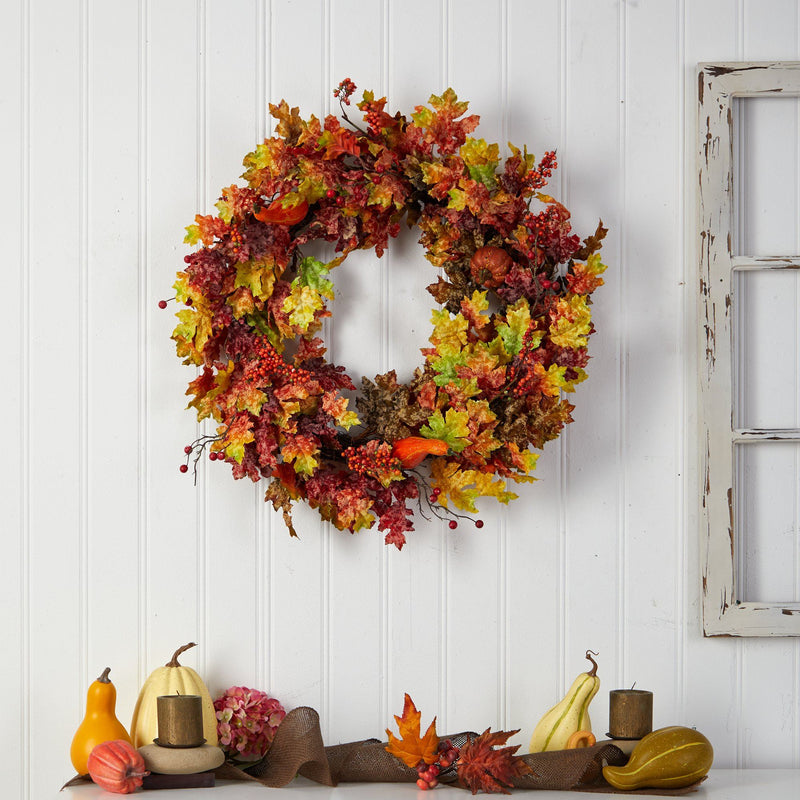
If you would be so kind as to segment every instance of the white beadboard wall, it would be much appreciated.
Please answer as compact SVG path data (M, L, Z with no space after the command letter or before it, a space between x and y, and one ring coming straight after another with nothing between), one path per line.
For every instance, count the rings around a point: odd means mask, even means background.
M5 253L0 271L6 376L0 407L7 434L0 472L3 543L0 584L5 654L0 663L7 722L0 737L7 797L47 797L71 775L68 746L83 713L86 687L108 665L118 690L118 715L127 725L140 684L182 643L200 643L182 660L200 671L214 693L236 683L268 690L290 707L308 703L319 710L328 743L382 734L408 691L441 731L519 727L525 744L536 721L584 668L584 650L598 650L603 687L593 707L595 732L607 731L609 689L636 685L655 691L655 723L695 725L714 742L717 767L800 767L800 644L795 640L704 639L701 633L696 454L694 188L696 62L726 60L798 60L800 24L796 0L185 0L7 0L0 8L0 211ZM486 504L482 532L463 524L456 532L421 519L402 553L386 547L375 531L350 536L331 529L305 508L297 511L298 542L262 500L263 488L232 480L225 467L204 463L197 485L178 472L183 446L198 434L183 393L192 374L174 356L172 311L158 311L186 254L182 229L240 175L242 157L272 131L266 104L285 98L307 115L337 111L331 91L344 76L389 98L389 108L406 112L451 85L481 117L480 137L527 146L536 155L557 147L560 165L551 190L572 209L576 231L586 236L601 216L610 230L605 247L606 286L597 292L590 378L576 393L575 423L540 458L537 482L506 508ZM353 254L338 271L335 315L325 331L333 358L358 378L394 367L408 377L429 334L431 271L412 232L405 232L380 262L371 254ZM762 184L798 167L796 148L758 172ZM798 592L797 505L788 523L796 554L789 580ZM788 233L799 250L796 205ZM789 112L789 134L797 142L797 112Z

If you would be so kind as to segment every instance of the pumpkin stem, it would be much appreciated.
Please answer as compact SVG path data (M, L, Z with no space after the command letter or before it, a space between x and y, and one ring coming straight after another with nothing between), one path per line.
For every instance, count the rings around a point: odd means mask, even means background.
M177 667L181 666L177 660L180 655L187 650L197 645L195 644L197 643L191 642L178 648L173 655L172 658L165 666L170 667Z
M589 677L595 677L597 673L598 668L598 664L592 657L592 655L599 655L595 652L587 649L585 656L593 665L592 670L588 673Z
M110 683L109 675L111 667L106 667L102 673L97 679L97 683L98 682L106 684Z

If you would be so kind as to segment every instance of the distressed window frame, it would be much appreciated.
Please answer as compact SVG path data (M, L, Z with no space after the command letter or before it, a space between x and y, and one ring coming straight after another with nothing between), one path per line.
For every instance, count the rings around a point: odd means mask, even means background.
M701 536L703 540L702 588L703 628L705 636L800 636L800 603L744 602L738 597L736 515L735 445L763 441L800 441L800 429L738 428L734 415L735 378L734 363L735 273L750 270L800 269L800 254L750 257L733 254L734 209L733 98L800 94L800 62L730 62L698 65L698 217L700 334L699 339L701 480L702 484Z

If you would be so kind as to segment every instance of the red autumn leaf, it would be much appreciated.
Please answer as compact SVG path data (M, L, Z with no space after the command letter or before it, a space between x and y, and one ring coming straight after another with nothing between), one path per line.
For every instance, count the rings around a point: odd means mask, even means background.
M307 214L309 208L308 203L304 200L294 205L284 205L285 199L281 197L271 202L270 205L255 212L254 216L260 221L264 223L278 224L290 226L301 222Z
M513 778L533 772L531 768L521 757L513 755L519 749L519 745L494 749L500 745L504 745L510 737L520 730L491 732L490 728L477 738L469 740L461 749L457 765L459 783L466 788L470 789L473 795L478 792L511 794L507 788L513 786Z
M420 736L420 722L421 714L416 708L407 692L404 697L404 709L401 717L394 715L401 738L397 738L391 731L387 729L389 743L385 749L414 770L420 762L430 765L436 761L439 740L435 728L435 716L424 736Z
M328 160L335 159L343 155L348 155L359 156L361 153L361 148L358 137L345 128L340 127L334 131L326 131L320 138L320 144L324 146L325 153L324 159Z

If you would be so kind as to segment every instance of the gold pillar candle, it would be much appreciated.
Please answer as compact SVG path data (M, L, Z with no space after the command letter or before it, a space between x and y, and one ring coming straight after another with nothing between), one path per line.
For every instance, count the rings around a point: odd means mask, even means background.
M652 731L653 694L649 691L632 689L628 690L620 690L610 691L609 722L609 737L619 739L640 739Z
M161 747L198 747L205 742L203 735L202 700L199 695L176 695L157 696L158 738L154 742Z

